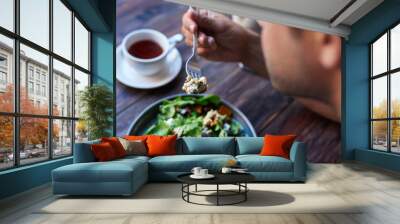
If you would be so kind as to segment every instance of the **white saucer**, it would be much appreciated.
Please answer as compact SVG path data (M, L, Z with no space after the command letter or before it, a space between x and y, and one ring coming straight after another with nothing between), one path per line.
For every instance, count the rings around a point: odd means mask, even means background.
M169 66L166 70L158 73L151 76L144 76L140 75L137 71L128 66L123 57L122 52L122 46L118 46L116 50L116 76L117 80L127 86L139 89L152 89L160 87L165 85L169 83L177 77L181 69L182 65L182 58L179 52L176 48L172 49L170 53L166 57L166 62Z
M215 177L215 176L211 174L203 175L196 175L192 174L191 176L190 174L190 178L197 179L210 179Z

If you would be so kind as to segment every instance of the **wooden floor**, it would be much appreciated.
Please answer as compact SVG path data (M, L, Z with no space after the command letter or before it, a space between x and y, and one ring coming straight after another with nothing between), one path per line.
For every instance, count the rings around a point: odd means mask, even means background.
M320 223L359 223L400 224L400 175L359 164L347 163L345 164L314 164L310 165L308 182L319 184L347 201L361 201L367 205L361 213L353 214L232 214L121 214L40 214L34 213L37 209L49 203L55 199L47 185L0 202L0 223L9 224L15 223L38 224L63 224L72 223L77 224L81 223L88 224L100 223L111 224L189 224L217 224L226 223L230 224L291 223L303 223L307 224Z
M203 74L207 77L209 85L208 93L215 94L239 108L247 117L253 125L258 135L262 136L266 134L296 134L299 139L307 143L308 149L307 157L309 162L337 162L340 158L341 139L340 134L340 124L334 122L320 116L308 110L290 97L283 95L273 88L268 79L257 76L250 72L240 69L237 63L219 63L202 60ZM124 36L133 30L144 28L150 28L158 30L170 36L180 32L182 14L187 10L185 6L161 0L117 0L116 33L116 43L120 44ZM129 126L146 107L160 99L174 94L183 93L181 89L186 76L184 69L182 69L176 80L165 86L154 90L141 90L130 88L117 81L116 86L117 135L121 136L127 134ZM191 52L191 48L181 42L177 47L184 60L188 58Z

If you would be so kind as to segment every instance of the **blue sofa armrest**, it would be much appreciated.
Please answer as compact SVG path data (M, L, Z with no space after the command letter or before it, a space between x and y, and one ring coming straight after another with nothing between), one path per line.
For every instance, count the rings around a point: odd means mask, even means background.
M74 163L78 163L95 162L96 160L91 150L91 145L94 144L100 143L100 140L93 140L95 141L91 141L79 143L75 143L74 147L73 162Z
M293 175L295 181L305 181L306 179L307 166L306 159L306 144L302 142L296 141L292 144L292 146L290 152L290 159L293 163L294 168Z

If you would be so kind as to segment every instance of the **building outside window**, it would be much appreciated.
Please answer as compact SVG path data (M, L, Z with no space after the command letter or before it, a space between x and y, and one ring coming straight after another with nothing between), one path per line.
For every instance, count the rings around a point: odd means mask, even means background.
M40 95L40 84L36 84L36 95Z
M371 149L394 153L400 153L400 68L400 24L397 25L389 29L370 44L371 65L370 84L371 88L370 92L371 98Z
M0 91L4 92L5 90L6 92L7 82L7 65L8 61L7 60L7 56L3 54L0 54Z
M40 70L38 69L36 69L36 80L39 81L40 81Z
M53 98L53 104L55 104L55 106L58 102L58 89L55 89L53 95L54 93Z
M0 91L0 122L3 128L0 137L0 170L6 169L72 155L74 141L82 141L87 139L86 127L79 122L79 115L70 105L79 102L79 92L83 86L89 86L90 82L83 82L80 80L90 80L90 33L88 29L63 0L50 0L20 1L18 5L11 0L0 4L11 4L8 9L18 7L11 11L9 15L16 17L11 20L19 21L17 29L6 32L0 29L0 84L4 83L12 87L6 91ZM19 88L15 88L14 75L14 66L19 66L17 77L19 81ZM62 103L57 106L57 99L63 94ZM19 61L13 61L14 54L18 54ZM14 98L14 91L19 91L18 98ZM18 113L14 111L14 104L20 109ZM79 89L64 87L79 85ZM53 78L53 86L50 85L50 78ZM63 86L59 85L59 80L63 80ZM32 132L39 133L33 137ZM74 76L79 72L79 77ZM20 49L17 53L14 49ZM53 74L48 73L53 70Z
M7 59L6 55L2 54L0 54L0 67L6 68L7 66Z
M7 76L6 72L5 72L1 70L0 71L0 92L5 92L7 87Z
M46 78L47 74L43 73L42 72L41 78L42 76L42 82L46 82Z
M44 96L45 98L46 94L46 86L43 86L42 84L42 90L41 88L42 92L42 96Z
M28 88L29 94L34 94L34 85L32 81L29 81L28 84Z
M0 71L0 84L2 85L6 85L7 83L7 76L6 72L2 71Z
M29 73L29 79L33 80L34 78L34 68L31 66L29 66L28 75Z

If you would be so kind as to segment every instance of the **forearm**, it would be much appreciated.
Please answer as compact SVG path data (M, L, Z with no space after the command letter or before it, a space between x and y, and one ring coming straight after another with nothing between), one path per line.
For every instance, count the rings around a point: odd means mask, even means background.
M246 48L244 50L242 56L241 62L246 66L253 70L257 74L265 77L269 77L262 50L260 35L252 31L248 31Z

